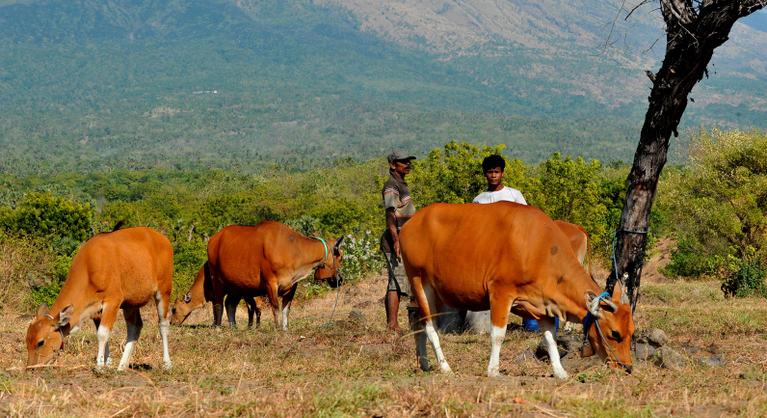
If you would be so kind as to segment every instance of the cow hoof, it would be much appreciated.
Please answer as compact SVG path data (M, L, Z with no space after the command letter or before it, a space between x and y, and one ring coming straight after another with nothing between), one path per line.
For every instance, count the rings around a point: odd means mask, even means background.
M487 374L489 378L496 378L500 376L499 370L495 369L497 370L489 370Z
M448 364L444 364L440 366L441 372L445 374L451 374L453 373L449 365Z
M172 362L168 361L163 363L163 369L166 370L171 370L172 368Z
M558 378L563 380L567 380L569 378L568 374L564 371L554 371L554 376Z

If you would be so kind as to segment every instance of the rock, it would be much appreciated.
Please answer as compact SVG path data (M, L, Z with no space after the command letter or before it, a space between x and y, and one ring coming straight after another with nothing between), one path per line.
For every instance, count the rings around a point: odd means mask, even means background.
M351 310L348 316L348 320L354 323L361 324L365 323L366 318L362 312L357 310Z
M705 358L701 359L701 363L706 366L711 367L720 367L724 366L724 361L719 355L715 354Z
M648 343L642 342L637 342L635 348L634 355L637 360L646 361L650 359L654 354L656 350L653 346Z
M655 328L653 328L646 331L646 335L647 341L655 347L663 347L668 341L668 337L663 330Z
M653 363L659 367L675 371L680 371L686 364L686 359L679 353L669 347L665 346L656 350L652 357Z

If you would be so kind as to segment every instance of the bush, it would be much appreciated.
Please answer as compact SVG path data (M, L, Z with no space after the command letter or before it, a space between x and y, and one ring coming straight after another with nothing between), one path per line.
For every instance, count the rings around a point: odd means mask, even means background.
M726 297L745 297L754 295L759 296L767 296L767 288L765 285L765 279L767 276L767 267L759 260L753 259L751 260L736 260L736 267L732 273L724 279L721 288Z
M342 246L344 253L342 265L342 271L345 280L354 282L372 272L380 272L384 267L384 259L380 249L380 237L370 232L372 231L366 231L358 237L348 235L345 239Z
M89 202L83 203L45 193L29 193L24 196L14 209L10 210L7 208L1 212L0 225L7 231L12 233L42 237L58 240L64 246L59 251L63 254L71 254L77 245L72 244L82 242L93 234L92 221L95 212Z
M677 248L672 250L670 262L665 268L663 272L671 276L696 277L714 275L717 271L722 262L717 257L713 256L705 257L701 255L704 251L700 242L684 239L678 243Z
M760 272L767 263L767 135L757 132L745 133L736 131L728 132L714 131L710 134L703 133L691 143L690 163L686 169L670 172L667 184L662 187L662 199L669 225L679 241L679 248L672 253L672 261L667 271L683 275L713 274L723 282L722 290L729 295L760 294Z

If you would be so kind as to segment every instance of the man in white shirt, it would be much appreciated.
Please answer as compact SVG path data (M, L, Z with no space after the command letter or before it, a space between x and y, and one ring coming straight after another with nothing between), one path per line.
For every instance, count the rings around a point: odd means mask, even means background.
M508 201L526 205L527 203L519 190L504 186L502 181L505 167L505 160L499 155L492 155L485 158L482 163L483 172L487 182L487 190L481 193L474 198L473 203L479 203L483 204L494 203L500 201Z
M483 160L482 165L484 175L487 181L487 190L481 193L474 198L473 203L488 204L500 201L508 201L526 205L528 204L519 190L509 187L503 186L503 178L505 167L505 161L502 156L496 154L488 156ZM466 319L470 326L476 329L484 329L486 321L489 325L489 311L482 312L467 312ZM523 318L523 328L529 331L537 331L540 329L536 320Z

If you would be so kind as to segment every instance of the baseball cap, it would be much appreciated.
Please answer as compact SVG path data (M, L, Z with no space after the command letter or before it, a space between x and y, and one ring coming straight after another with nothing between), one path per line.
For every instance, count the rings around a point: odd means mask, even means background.
M396 161L407 160L416 159L416 157L408 154L401 150L396 150L389 154L387 158L389 163L392 163Z

